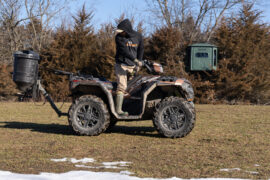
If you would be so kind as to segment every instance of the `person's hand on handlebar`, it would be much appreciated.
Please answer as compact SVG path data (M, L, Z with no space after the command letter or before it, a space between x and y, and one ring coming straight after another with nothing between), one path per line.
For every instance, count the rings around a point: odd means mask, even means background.
M137 59L135 59L134 62L135 62L137 66L142 67L143 66L143 62Z

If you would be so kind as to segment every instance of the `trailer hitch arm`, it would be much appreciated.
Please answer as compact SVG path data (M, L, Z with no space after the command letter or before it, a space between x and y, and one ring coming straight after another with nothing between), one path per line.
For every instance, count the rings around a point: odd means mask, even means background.
M55 104L51 97L43 87L40 82L40 80L37 81L38 88L42 93L42 94L45 98L50 104L51 106L57 114L58 116L59 117L64 116L68 116L68 113L65 113L61 112Z

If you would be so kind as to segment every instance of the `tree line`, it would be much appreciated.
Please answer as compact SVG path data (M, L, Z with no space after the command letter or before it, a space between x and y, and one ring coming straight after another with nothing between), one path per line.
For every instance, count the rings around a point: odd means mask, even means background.
M145 53L144 58L164 64L165 75L170 75L187 78L193 82L197 103L246 103L265 104L270 102L270 41L269 26L261 21L261 13L254 8L254 2L230 0L201 0L196 7L187 0L146 0L149 11L152 15L156 30L150 33L145 33L145 24L141 22L135 24L134 17L129 17L133 22L134 28L144 34ZM97 31L93 25L94 11L89 11L83 6L72 18L74 23L68 26L64 23L55 29L50 28L49 24L52 18L63 6L55 6L58 1L40 0L25 1L24 8L28 8L26 17L20 19L16 14L22 5L18 4L19 0L0 0L1 5L0 12L0 69L0 95L4 101L16 93L16 87L12 82L10 73L12 69L12 55L15 50L29 49L39 52L42 58L40 67L52 68L104 77L110 80L114 81L115 29L116 25L127 16L123 15L112 22L103 24ZM210 72L188 72L184 63L188 60L187 53L187 46L197 42L206 42L217 45L219 49L218 70ZM55 99L60 101L66 99L69 94L69 90L67 77L54 75L41 68L43 83ZM233 9L233 13L227 14Z

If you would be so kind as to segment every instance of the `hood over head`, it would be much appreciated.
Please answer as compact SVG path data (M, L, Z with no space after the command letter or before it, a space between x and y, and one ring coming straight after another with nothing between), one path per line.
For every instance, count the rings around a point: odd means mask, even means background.
M117 28L118 30L122 30L126 32L129 36L131 36L135 34L135 32L132 27L132 25L129 19L126 19L122 21L118 24Z

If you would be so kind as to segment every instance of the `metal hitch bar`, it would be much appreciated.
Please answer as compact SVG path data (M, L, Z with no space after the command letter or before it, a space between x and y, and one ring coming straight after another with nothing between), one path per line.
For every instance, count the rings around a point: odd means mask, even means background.
M52 99L45 89L43 87L40 81L41 80L37 80L38 89L42 92L42 94L45 98L50 104L51 106L57 114L58 116L59 117L64 116L68 116L68 113L64 113L60 111L62 110L58 110L60 109L57 107Z

